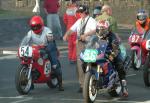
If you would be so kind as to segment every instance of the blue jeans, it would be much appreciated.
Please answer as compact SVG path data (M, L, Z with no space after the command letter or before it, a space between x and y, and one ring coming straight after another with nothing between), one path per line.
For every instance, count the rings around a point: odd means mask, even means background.
M57 14L48 14L47 17L47 25L52 31L54 35L54 37L62 37L62 31L60 22L59 15Z
M47 46L47 49L50 61L51 61L52 66L55 65L56 65L56 68L52 68L55 72L56 74L61 75L62 75L61 67L60 62L58 59L58 51L55 41L50 41Z

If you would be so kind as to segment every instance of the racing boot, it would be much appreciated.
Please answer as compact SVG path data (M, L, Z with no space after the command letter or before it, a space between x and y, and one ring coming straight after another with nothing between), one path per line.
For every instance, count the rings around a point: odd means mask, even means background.
M128 97L128 92L127 85L127 81L126 80L122 80L122 92L124 97Z
M62 76L60 74L58 77L58 86L59 86L58 90L60 91L64 91L64 89L62 85Z

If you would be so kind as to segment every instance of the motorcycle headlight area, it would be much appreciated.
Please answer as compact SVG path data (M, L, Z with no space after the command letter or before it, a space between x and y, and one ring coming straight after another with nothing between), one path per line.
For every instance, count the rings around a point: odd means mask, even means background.
M150 50L150 40L147 40L146 43L146 50Z
M39 65L43 65L43 59L41 58L39 58L37 62L38 62Z

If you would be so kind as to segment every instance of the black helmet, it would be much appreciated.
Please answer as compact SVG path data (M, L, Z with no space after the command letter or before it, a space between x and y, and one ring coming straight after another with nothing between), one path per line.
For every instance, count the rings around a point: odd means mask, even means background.
M87 14L89 14L89 10L88 6L84 5L80 5L77 11L78 12L82 13L85 12Z
M147 17L147 15L144 9L139 9L137 15L137 20L140 22L141 21L145 22Z

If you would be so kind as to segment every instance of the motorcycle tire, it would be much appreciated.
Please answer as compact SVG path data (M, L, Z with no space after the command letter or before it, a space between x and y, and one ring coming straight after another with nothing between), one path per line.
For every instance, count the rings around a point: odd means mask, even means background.
M136 50L132 50L134 51L131 51L131 58L132 66L134 70L139 70L141 66L142 62L140 60L140 64L135 63L135 58Z
M19 94L24 95L29 93L31 86L32 82L32 78L31 76L29 80L27 79L28 77L28 75L27 75L29 71L29 69L27 65L20 65L18 69L16 71L15 78L15 82L16 88L19 93Z
M48 87L51 88L56 88L58 84L58 79L56 75L52 75L51 78L47 83Z
M47 83L48 87L51 88L56 88L57 87L59 82L58 77L55 73L53 73L51 74L51 78ZM58 67L61 68L61 65L59 60L58 63Z
M95 75L90 72L87 72L85 75L84 83L83 88L83 95L85 102L86 103L94 103L95 99L96 99L97 93L96 82L95 82L95 86L93 85L94 83L93 82L97 80L96 79ZM91 86L91 87L88 86L92 85Z
M150 87L150 64L149 63L150 57L148 57L143 67L143 77L145 86Z
M116 89L114 89L108 92L108 94L112 97L118 97L119 95L120 94L116 92Z

